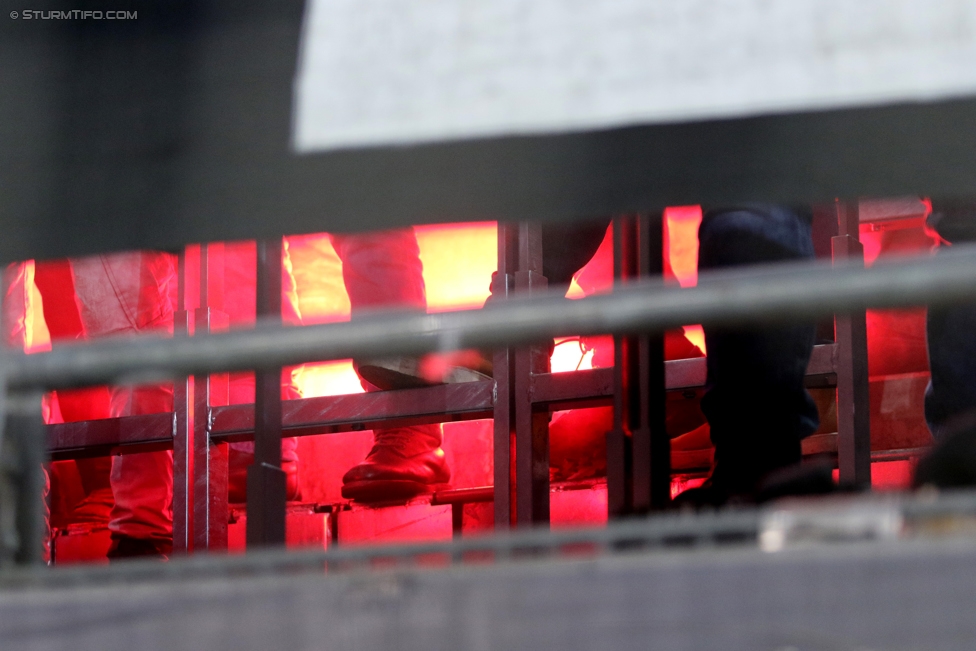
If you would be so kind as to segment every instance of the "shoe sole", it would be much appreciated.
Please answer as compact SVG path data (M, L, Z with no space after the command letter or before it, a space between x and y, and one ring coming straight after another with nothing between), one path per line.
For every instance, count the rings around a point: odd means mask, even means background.
M487 380L492 378L475 370L462 367L451 368L441 382L427 380L419 376L374 365L363 365L358 367L358 373L366 381L381 390L397 390L428 387L446 384L453 384Z
M341 494L344 498L360 502L379 502L407 500L418 496L430 494L440 490L445 490L449 488L450 484L429 484L407 480L373 480L352 482L342 485Z

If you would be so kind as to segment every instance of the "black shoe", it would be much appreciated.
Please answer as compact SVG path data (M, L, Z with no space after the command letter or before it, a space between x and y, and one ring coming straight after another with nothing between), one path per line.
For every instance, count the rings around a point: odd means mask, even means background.
M418 428L410 429L401 428L388 430L374 430L374 445L364 461L345 473L341 492L343 497L363 502L373 502L401 500L449 488L450 473L443 450L440 446L440 436L424 435Z
M762 476L753 468L744 468L742 463L715 462L709 476L701 486L687 490L676 496L672 502L676 508L715 508L727 505L755 503L756 488Z
M779 469L770 473L760 482L755 495L755 502L760 504L785 497L797 497L823 495L837 492L839 488L833 479L833 464L829 462L816 462L801 465L797 464Z
M916 488L929 485L944 489L961 488L976 486L976 427L971 428L961 428L941 441L924 457L919 462L914 472L913 485Z
M113 534L111 546L107 554L108 560L113 561L136 558L151 559L166 561L172 553L172 541L157 539L143 539L122 535Z
M353 365L358 375L367 382L381 390L393 390L417 388L442 384L451 384L485 380L490 380L491 376L466 366L447 364L437 370L436 377L427 377L421 368L422 364L420 358L404 356L365 360L354 360Z
M759 480L754 482L740 481L733 484L722 480L722 476L714 472L700 487L687 490L675 497L673 503L678 508L715 508L728 505L760 504L784 497L798 497L830 494L840 490L833 480L831 463L815 463L802 465L798 463L779 468L768 473Z
M730 501L730 496L727 491L716 485L710 476L701 486L684 491L673 498L672 505L677 509L696 509L716 508L724 505Z

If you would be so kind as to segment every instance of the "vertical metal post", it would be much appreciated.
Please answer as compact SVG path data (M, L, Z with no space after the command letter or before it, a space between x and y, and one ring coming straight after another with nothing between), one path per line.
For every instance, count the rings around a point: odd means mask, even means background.
M811 231L815 256L819 259L833 259L833 238L838 235L838 218L836 202L825 204L813 204L812 209L812 218ZM818 319L815 344L835 343L835 326L834 315Z
M532 375L549 372L549 345L537 345L517 349L515 353L514 398L516 450L515 458L516 476L516 521L519 526L549 525L549 420L548 405L537 410L532 399ZM519 227L519 269L515 274L516 292L529 294L546 290L547 280L542 274L542 248L541 225L523 222Z
M628 401L627 391L630 361L629 340L625 337L614 335L614 386L613 409L614 427L607 435L608 516L612 517L624 515L631 510L630 477L632 473L632 453L631 440L627 426ZM634 225L631 217L619 217L613 220L614 268L614 280L619 283L636 272L636 262L633 255Z
M495 383L493 451L494 497L494 520L496 529L505 530L513 527L515 514L513 482L514 405L514 351L510 347L493 351L493 375ZM498 301L507 299L514 288L514 271L517 266L518 241L516 225L498 223L498 270L493 280L491 300Z
M665 426L664 335L660 334L632 337L615 336L614 399L614 429L607 434L608 515L615 516L664 508L670 503L670 443ZM663 272L663 215L622 217L614 221L615 278L621 285L642 277L660 277Z
M47 541L47 517L45 465L46 459L46 434L41 407L42 393L38 391L12 393L7 396L2 455L2 468L4 485L0 491L0 515L3 537L0 541L0 561L6 562L10 560L27 565L44 564Z
M192 550L193 472L193 454L194 436L192 396L194 383L192 377L183 377L174 381L174 401L175 423L173 443L173 554L187 554ZM192 247L186 247L180 254L178 264L178 309L174 314L174 337L189 337L194 329L193 314L187 299L187 287L188 265L197 266L189 261Z
M17 500L17 490L16 479L18 468L18 461L15 448L11 441L10 428L8 427L9 403L7 392L6 363L8 352L2 342L0 342L0 568L12 563L18 547L18 536L16 522ZM5 282L0 282L0 314L3 314L3 303L8 289ZM0 281L4 278L0 273Z
M0 567L14 562L26 565L38 565L44 563L49 542L46 472L44 468L47 458L46 435L42 411L42 393L39 389L8 393L5 362L10 352L7 347L9 332L4 332L4 337L0 344ZM7 274L0 272L0 312L2 312L3 298L8 295Z
M285 540L286 476L281 466L281 367L255 369L255 456L253 465L248 469L247 484L247 516L246 537L248 549L258 546L283 545ZM282 239L259 241L257 247L257 317L266 321L281 320L281 299Z
M628 418L632 435L633 455L633 485L632 508L637 513L666 508L670 503L670 440L666 432L665 413L666 398L664 344L664 332L636 337L637 346L635 363L630 368L638 374L630 377ZM637 264L637 276L647 278L662 278L664 245L663 234L663 214L648 215L636 218L635 256Z
M195 376L193 386L193 477L193 549L198 550L226 550L229 513L227 501L228 487L228 461L226 444L213 444L210 439L210 409L212 404L227 404L227 374ZM223 244L208 244L201 247L200 270L200 305L195 312L196 329L201 332L225 330L227 323L226 315L222 312Z
M866 325L866 310L859 310L848 314L837 315L835 319L835 338L838 348L837 391L838 448L839 479L841 483L865 488L871 486L871 452L869 390ZM832 252L834 260L858 260L862 265L864 260L863 247L858 240L859 230L858 203L854 202L837 202L839 234L832 239Z
M17 490L16 479L18 468L18 461L7 420L9 415L5 364L4 363L7 352L0 345L0 568L12 563L18 547L18 538L16 522L17 500ZM0 306L2 310L2 299L6 288L0 284Z

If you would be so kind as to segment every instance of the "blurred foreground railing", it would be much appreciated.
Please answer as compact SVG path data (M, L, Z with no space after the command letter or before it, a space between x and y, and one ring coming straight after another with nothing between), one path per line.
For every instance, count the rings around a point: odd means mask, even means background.
M28 568L10 569L0 572L0 588L91 586L95 584L256 576L274 573L328 573L375 569L400 569L420 566L445 567L458 562L490 563L589 558L624 553L725 548L759 549L771 553L813 545L971 538L976 528L976 492L970 490L931 495L865 494L836 496L815 502L799 500L758 507L743 507L704 512L686 511L611 522L607 526L556 530L530 529L460 539L387 545L342 546L327 550L291 551L275 548L240 554L202 554L177 558L167 563L133 560L102 567L70 566L48 571Z
M105 383L136 383L220 371L245 370L361 356L407 355L520 345L568 335L623 334L658 331L694 323L730 325L752 322L788 322L862 309L947 304L976 298L976 246L957 246L942 255L900 262L879 262L867 270L859 264L793 263L700 274L697 287L684 289L655 282L635 282L606 294L571 301L552 293L512 299L485 309L433 314L380 312L348 322L301 327L259 326L254 329L184 338L133 337L104 339L85 345L65 346L44 354L6 353L2 360L2 372L9 390L50 389Z

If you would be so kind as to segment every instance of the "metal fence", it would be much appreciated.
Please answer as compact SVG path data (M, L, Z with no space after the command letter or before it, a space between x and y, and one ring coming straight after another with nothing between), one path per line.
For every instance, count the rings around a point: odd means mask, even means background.
M573 301L551 294L506 300L488 309L432 315L379 313L352 322L297 328L263 325L251 330L186 338L131 338L67 347L37 356L4 351L1 369L9 393L3 406L6 424L3 441L5 471L15 480L4 484L1 539L8 554L24 561L38 561L43 523L40 462L44 459L44 431L40 416L40 391L103 382L135 382L230 370L272 368L294 363L364 355L416 354L479 347L527 346L559 335L608 333L627 334L654 332L687 323L738 324L756 321L789 321L876 307L946 304L976 298L976 247L958 246L940 256L879 264L866 269L854 262L832 267L819 263L791 263L701 275L697 288L679 289L648 281L618 286L613 293Z

